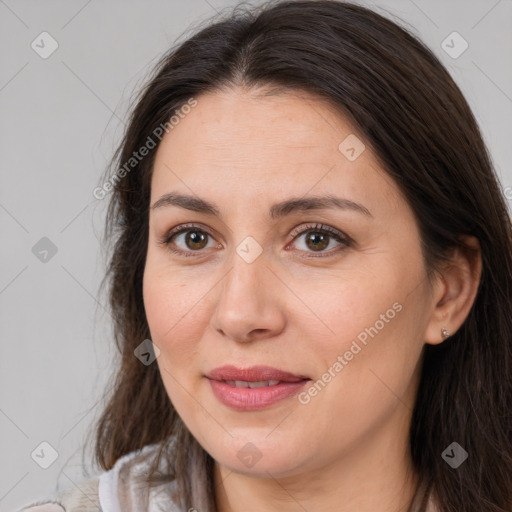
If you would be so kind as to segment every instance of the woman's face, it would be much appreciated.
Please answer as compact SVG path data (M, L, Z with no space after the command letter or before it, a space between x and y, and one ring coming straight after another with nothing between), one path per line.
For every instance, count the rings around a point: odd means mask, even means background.
M156 156L151 187L148 252L144 276L144 302L152 340L160 351L157 362L169 398L191 433L221 466L242 473L282 477L322 468L366 451L378 458L379 446L404 448L419 375L419 362L433 305L421 253L419 233L412 211L389 176L384 172L358 132L325 103L306 94L284 93L258 97L255 92L236 89L200 96L162 140ZM171 230L184 230L162 244Z

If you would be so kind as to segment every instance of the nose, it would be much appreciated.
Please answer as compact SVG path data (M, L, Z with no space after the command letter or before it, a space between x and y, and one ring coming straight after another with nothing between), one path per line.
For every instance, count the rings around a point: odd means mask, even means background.
M285 306L282 301L285 296L285 287L270 268L263 252L256 260L249 263L235 253L231 261L231 267L217 288L219 296L211 321L214 330L224 337L242 343L276 337L284 330L286 323Z

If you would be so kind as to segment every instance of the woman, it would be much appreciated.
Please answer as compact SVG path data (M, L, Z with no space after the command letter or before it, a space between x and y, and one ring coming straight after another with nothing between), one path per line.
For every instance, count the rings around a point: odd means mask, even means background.
M111 196L105 240L115 240L107 276L121 362L114 389L96 429L96 457L104 473L36 510L174 510L231 512L259 510L503 512L512 510L512 229L504 198L471 110L447 71L423 44L394 23L363 7L322 0L279 2L256 11L239 13L206 27L163 58L139 98L122 143L113 162L116 168L95 191L95 197Z

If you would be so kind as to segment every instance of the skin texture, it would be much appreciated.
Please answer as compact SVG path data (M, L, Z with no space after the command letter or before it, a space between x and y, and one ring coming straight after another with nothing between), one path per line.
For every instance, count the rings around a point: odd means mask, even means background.
M411 466L407 435L418 383L421 353L425 343L442 343L441 327L453 334L464 321L475 296L482 265L456 250L452 264L430 287L426 274L415 216L392 179L383 171L369 146L352 162L337 147L350 133L365 141L355 128L327 103L305 93L287 91L263 96L262 90L235 88L196 97L198 104L163 138L156 156L151 187L151 206L164 194L175 192L197 196L216 204L222 217L190 211L173 205L150 210L148 251L144 279L144 304L153 341L160 351L157 362L169 397L189 430L214 459L219 512L326 510L353 512L406 510L418 479ZM216 399L204 374L228 363L237 366L268 365L317 380L349 349L358 335L381 319L394 304L401 307L358 352L306 405L292 396L262 411L234 412ZM278 201L326 194L345 198L363 205L372 215L334 208L294 212L279 220L271 220L268 209ZM327 247L320 250L307 243L307 233L291 235L294 229L314 231L317 223L332 227L351 239L349 247L331 237ZM185 243L185 234L177 235L169 247L158 243L173 227L192 222L210 235L199 250ZM235 250L250 235L264 251L250 264ZM250 441L262 455L252 467L247 467L236 454ZM170 247L193 254L189 257L172 254Z

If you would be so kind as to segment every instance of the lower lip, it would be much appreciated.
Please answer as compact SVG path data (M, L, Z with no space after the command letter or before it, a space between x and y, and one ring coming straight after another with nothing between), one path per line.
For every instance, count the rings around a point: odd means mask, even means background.
M225 382L208 379L212 388L213 392L219 401L231 408L240 411L251 411L264 409L284 399L296 394L309 380L302 380L298 382L283 382L274 386L258 388L239 388L233 387Z

